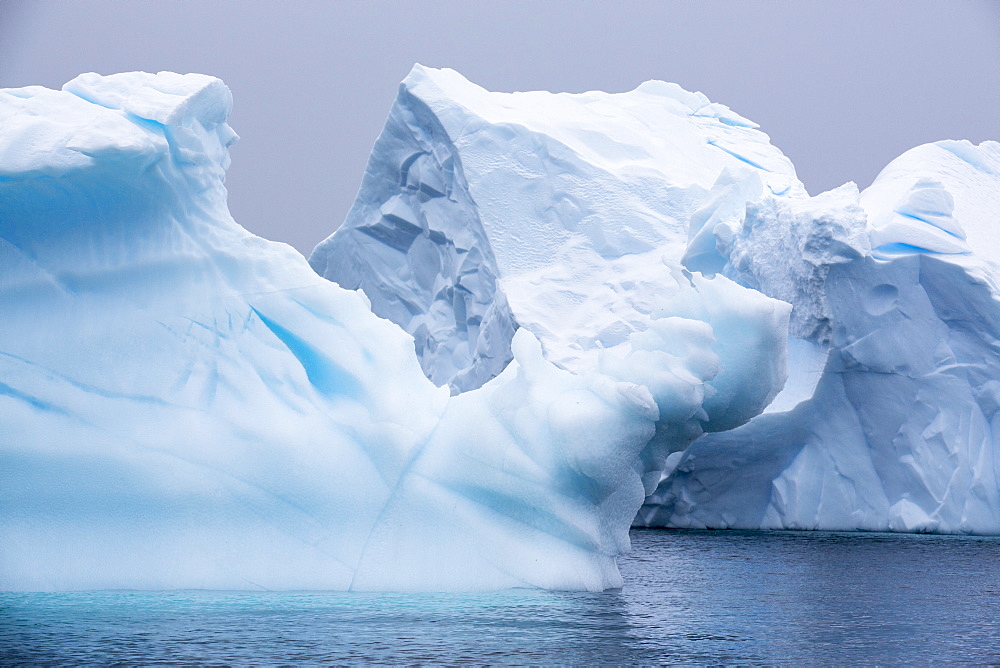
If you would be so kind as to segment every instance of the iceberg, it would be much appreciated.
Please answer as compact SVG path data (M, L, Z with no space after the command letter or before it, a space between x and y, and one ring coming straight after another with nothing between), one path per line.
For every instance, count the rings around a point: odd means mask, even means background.
M592 367L601 349L612 348L648 326L655 302L689 281L680 274L680 260L687 247L691 215L708 210L720 179L731 187L727 202L741 207L766 191L784 198L806 193L789 161L750 120L674 84L651 81L626 94L493 93L480 88L452 70L416 66L402 83L384 128L373 149L357 199L342 226L311 253L310 262L317 272L346 287L365 291L376 314L396 322L414 336L424 372L438 385L448 385L455 393L478 387L506 367L512 333L521 326L539 338L548 360L572 371ZM756 366L764 375L755 398L747 397L747 418L764 407L781 382L763 359ZM761 304L761 324L745 324L769 332L780 317L764 315L780 307L754 293L728 288L737 300ZM765 346L760 355L775 353Z
M706 400L723 359L740 352L722 348L712 334L734 326L723 297L756 318L758 330L787 317L787 306L722 279L695 278L660 262L657 270L671 281L643 298L648 326L571 372L544 357L543 344L528 328L517 328L497 289L496 254L473 239L479 228L454 231L447 244L453 312L485 336L479 368L490 372L458 397L427 379L416 351L424 340L373 314L366 296L323 279L290 247L255 237L236 224L227 210L224 179L235 134L227 123L232 95L218 78L166 73L82 74L58 91L37 87L0 90L0 505L0 589L13 590L140 588L443 590L523 587L599 590L622 585L614 558L628 548L628 527L647 493L658 483L665 453L649 442L688 444L694 427L713 414L722 422L738 419L760 398L731 381ZM463 173L442 147L431 146L395 176L418 187L443 217L474 214L454 185ZM378 203L386 215L364 237L426 258L413 266L442 281L429 256L438 249L429 229L414 235L407 200Z
M452 254L436 265L425 252L412 266L422 290L424 271L449 268L452 317L462 312L467 330L486 332L479 364L463 376L476 386L456 396L426 377L426 340L374 315L366 295L320 278L295 250L250 235L228 215L224 180L234 133L227 123L232 96L221 80L199 75L129 73L109 76L83 74L57 91L34 87L0 91L0 503L0 588L12 589L170 588L489 589L520 586L598 590L622 585L614 558L628 548L628 527L644 499L660 483L666 460L702 433L744 422L761 410L782 384L787 305L720 277L692 275L658 251L616 256L585 251L611 281L601 293L638 326L585 344L538 335L516 321L497 286L502 274L480 228L457 226L443 245L430 227L417 233L403 224L441 208L443 218L479 215L455 184L464 179L460 160L439 159L451 169L451 186L418 155L405 180L419 179L419 195L378 204L385 217L363 235L390 248L442 247ZM546 358L545 344L568 346L566 369ZM621 277L627 273L644 286L638 292ZM473 292L491 296L489 303L465 299Z
M1000 366L996 345L1000 329L996 227L1000 208L1000 144L943 141L911 149L888 165L869 188L860 193L852 183L810 199L780 201L769 197L747 207L744 221L718 235L716 248L728 276L793 304L788 385L766 412L731 432L707 435L688 449L639 514L645 524L690 527L778 528L1000 534L1000 449L998 425Z
M700 95L663 82L649 82L625 94L493 93L452 72L416 66L404 81L368 164L359 195L344 224L314 250L309 261L319 273L370 296L373 309L413 334L423 370L436 383L458 394L480 386L505 368L508 343L519 326L535 334L549 362L576 372L592 369L651 388L661 387L655 359L635 349L641 341L694 341L690 333L659 333L664 315L703 327L719 365L703 386L700 412L679 423L662 404L656 435L644 451L646 501L634 521L639 526L919 531L1000 534L997 434L999 242L994 232L1000 207L1000 144L947 141L917 147L891 163L863 193L853 183L810 198L787 160L751 122ZM627 350L635 364L615 361ZM761 295L789 304L788 312Z
M787 160L749 120L676 85L650 81L628 94L489 93L452 72L416 66L401 86L346 223L306 259L289 247L255 237L232 220L225 201L232 94L219 79L195 74L83 74L56 91L38 87L0 90L0 588L8 590L131 588L466 590L532 587L597 591L622 585L615 558L629 548L629 525L1000 533L997 426L1000 409L1000 264L994 229L1000 209L1000 144L948 141L917 147L897 159L862 193L852 184L810 198Z
M718 206L740 209L766 191L782 199L806 193L788 160L752 122L677 85L652 81L627 94L492 93L474 85L452 70L415 66L401 85L384 128L373 149L357 199L342 226L311 253L310 262L317 272L345 287L364 290L376 314L394 321L414 336L417 354L428 378L456 394L479 387L506 367L513 333L525 328L540 341L546 360L579 374L598 369L620 380L646 386L657 397L660 413L656 435L643 453L646 493L658 485L665 460L705 431L729 430L761 412L783 386L788 306L721 276L693 275L682 267L693 217L707 216ZM702 363L695 377L674 375L672 356L689 353L700 336L719 365ZM675 406L697 405L697 411L675 411Z

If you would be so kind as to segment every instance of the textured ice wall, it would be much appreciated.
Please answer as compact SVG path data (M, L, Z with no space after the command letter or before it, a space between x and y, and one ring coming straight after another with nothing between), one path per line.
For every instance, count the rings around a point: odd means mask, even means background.
M833 529L1000 533L998 410L1000 318L996 230L1000 217L1000 144L945 141L915 148L894 161L860 197L852 184L809 200L780 202L771 199L749 206L743 228L725 231L717 243L734 277L793 304L793 330L804 339L792 347L789 385L767 412L734 431L706 436L673 462L676 466L639 515L643 523L668 526Z
M335 251L330 244L321 245L311 257L312 266L322 275L332 278L345 287L362 289L370 299L375 313L396 322L414 336L417 355L427 376L438 385L450 384L455 391L471 390L502 371L511 359L510 343L516 326L499 283L496 263L462 170L462 163L439 121L420 99L403 87L369 161L361 189Z
M319 277L292 248L253 237L228 215L223 179L234 134L226 123L232 97L218 79L197 75L131 73L106 77L83 75L58 92L36 87L0 91L0 521L0 589L180 588L485 589L519 586L598 590L622 585L614 558L628 547L628 526L662 465L640 454L663 423L681 427L703 413L707 384L718 372L720 355L705 323L671 318L651 300L651 333L634 339L607 361L607 372L569 373L545 360L535 336L523 329L500 345L514 357L499 377L454 399L424 377L410 335L372 314L364 297ZM659 362L646 386L619 380L651 355ZM479 258L450 276L488 278L492 260L484 247ZM406 176L434 189L431 158L416 158ZM485 286L481 295L484 321L503 310ZM448 256L472 258L474 229L454 232L469 253ZM667 340L655 333L684 333L687 338Z
M601 349L614 347L648 326L652 303L675 290L678 263L688 242L690 216L703 206L719 179L744 184L740 208L765 191L785 197L804 192L790 163L751 122L702 96L655 80L624 94L490 93L453 72L416 66L405 79L372 155L355 205L338 231L314 250L309 261L322 274L348 288L363 288L378 315L392 319L414 335L425 373L436 382L459 392L480 385L505 366L510 337L517 326L526 328L539 338L548 359L568 369L591 368ZM757 411L769 400L772 387L762 382Z

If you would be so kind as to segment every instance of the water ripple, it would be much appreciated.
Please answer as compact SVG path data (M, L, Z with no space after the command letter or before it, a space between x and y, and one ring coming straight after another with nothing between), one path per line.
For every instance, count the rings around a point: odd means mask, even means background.
M63 593L0 593L0 664L287 665L330 663L429 664L644 664L738 663L743 664L1000 662L1000 538L809 532L715 532L635 530L632 553L622 561L625 588L599 594L519 590L482 594L370 594L323 592L106 591Z

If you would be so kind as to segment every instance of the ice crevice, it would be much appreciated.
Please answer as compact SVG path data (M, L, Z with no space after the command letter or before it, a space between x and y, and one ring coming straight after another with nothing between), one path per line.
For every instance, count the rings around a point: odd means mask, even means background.
M708 140L707 143L712 146L732 156L738 160L747 164L756 169L758 169L766 172L770 170L763 166L758 164L752 160L732 150L720 145L716 140Z
M289 330L264 315L256 308L251 306L251 310L264 324L289 350L299 361L312 385L327 396L344 395L356 401L365 402L362 389L352 376L321 351L317 349Z

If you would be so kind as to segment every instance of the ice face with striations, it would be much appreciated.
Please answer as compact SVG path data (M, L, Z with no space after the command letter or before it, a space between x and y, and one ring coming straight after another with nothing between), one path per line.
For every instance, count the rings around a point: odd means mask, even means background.
M850 184L814 198L782 201L767 197L747 208L744 221L718 230L716 248L729 276L793 304L789 384L765 413L732 432L708 435L687 450L644 507L639 519L653 525L726 528L736 527L1000 533L1000 357L1000 270L996 229L1000 219L1000 144L944 141L915 148L892 162L863 194Z
M490 248L465 188L461 162L437 138L414 131L398 160L370 230L358 233L394 253L414 253L413 293L394 302L405 309L451 309L480 353L480 366L464 364L455 342L446 373L462 368L476 389L454 397L425 378L410 335L370 311L365 296L322 279L289 247L259 239L238 226L227 213L224 174L235 135L226 123L232 96L220 80L200 75L130 73L110 76L82 75L58 91L35 87L0 91L0 525L0 589L164 588L485 589L519 586L598 590L622 585L614 558L628 547L628 528L645 494L658 482L664 454L647 446L658 432L685 434L713 414L721 422L741 419L759 394L716 379L722 362L744 354L717 337L748 314L762 339L779 342L784 306L722 279L692 277L658 264L668 281L625 305L646 315L646 327L574 374L546 361L535 335L516 326L497 282L518 252ZM445 243L421 224L435 216L464 224L448 229ZM663 235L639 212L633 244ZM427 286L444 281L449 297L424 305ZM416 343L438 324L428 317ZM742 373L758 373L751 354ZM705 119L724 112L706 105ZM405 113L431 113L416 104Z

